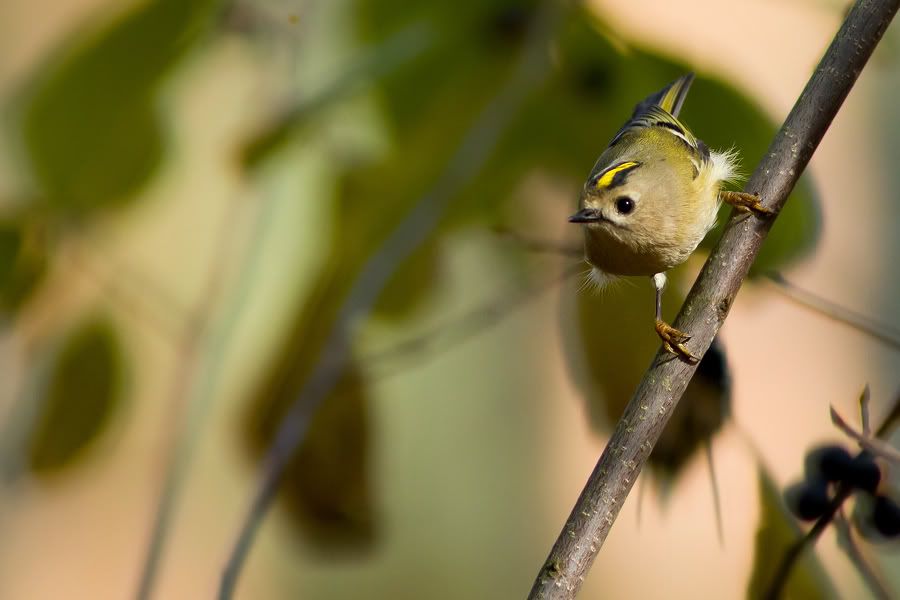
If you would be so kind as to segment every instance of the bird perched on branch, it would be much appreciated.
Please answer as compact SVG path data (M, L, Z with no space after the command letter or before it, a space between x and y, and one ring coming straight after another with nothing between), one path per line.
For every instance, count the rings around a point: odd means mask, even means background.
M662 321L661 301L666 282L666 271L686 261L715 223L718 209L723 201L743 211L765 216L771 213L754 194L722 190L723 183L735 180L737 155L733 150L712 151L677 118L694 77L688 73L638 104L631 118L618 132L596 162L582 190L579 210L568 221L584 225L586 261L592 266L591 278L600 286L616 276L651 276L656 294L656 331L667 350L690 362L698 360L685 345L691 337Z

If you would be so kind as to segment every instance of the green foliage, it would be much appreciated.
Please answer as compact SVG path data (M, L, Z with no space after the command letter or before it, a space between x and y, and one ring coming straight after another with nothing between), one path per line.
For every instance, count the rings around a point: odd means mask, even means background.
M302 538L315 550L333 552L366 550L374 540L376 532L371 498L369 464L369 432L368 397L362 376L356 368L352 366L316 413L310 425L309 433L287 467L282 485L281 500L298 526ZM249 431L251 447L258 456L268 448L287 409L300 389L294 386L284 386L272 397L260 397L251 418Z
M240 161L244 168L252 171L277 154L279 150L305 133L317 122L316 117L325 109L346 97L366 83L407 63L427 50L433 38L424 26L414 24L390 37L382 43L363 52L361 57L343 73L337 75L329 85L305 98L285 113L274 119L243 144L240 153Z
M781 493L763 468L759 469L760 522L757 531L754 550L754 564L746 595L747 599L755 599L764 597L785 554L794 542L802 535L783 502ZM833 585L812 552L806 552L795 565L784 589L784 598L795 600L829 598L836 597Z
M46 248L40 228L31 223L20 220L8 219L0 222L0 315L7 317L13 316L42 281L46 271L47 263Z
M148 178L161 160L164 147L164 135L157 105L159 88L164 77L201 35L216 13L218 0L183 1L179 0L156 0L147 2L99 29L79 36L60 51L42 70L26 96L22 121L22 131L26 154L48 205L65 213L81 214L100 208L124 204Z
M334 311L369 258L422 196L447 183L441 179L450 159L484 107L497 93L520 49L537 4L532 1L496 0L475 3L405 2L398 0L357 0L356 7L361 41L373 49L412 24L424 23L435 37L426 50L375 78L372 95L382 111L390 150L365 162L345 165L334 210L336 226L324 264L316 275L313 293L300 309L286 349L276 354L262 390L276 389L279 400L268 400L268 392L255 394L254 412L265 413L296 392L315 356L322 329L331 328ZM530 94L501 137L498 147L471 184L453 199L449 213L416 256L395 276L378 303L377 315L401 318L423 302L440 276L437 267L442 236L456 229L518 220L522 208L512 201L514 191L535 169L549 172L579 187L600 152L640 99L691 69L651 52L609 40L590 11L574 7L561 24L553 44L553 64L549 77ZM653 294L649 285L639 281L634 287L623 284L599 297L580 293L575 319L577 354L587 360L578 374L594 414L607 423L617 418L660 343L652 329ZM724 83L700 77L695 83L683 115L696 134L715 148L739 147L749 168L764 153L776 126L747 98ZM674 477L696 448L717 431L727 414L727 391L714 383L699 381L673 417L670 436L653 458L666 474ZM818 228L816 205L808 187L800 187L766 245L756 268L767 271L799 256L813 244ZM303 129L293 121L251 142L248 156L256 160ZM685 270L675 270L665 301L674 305ZM678 435L691 432L690 443L682 443ZM291 369L304 375L287 377Z
M45 474L57 471L74 463L83 456L90 443L105 430L123 402L124 362L119 340L111 323L103 318L94 318L82 323L67 335L52 365L48 381L37 399L39 410L33 431L28 442L29 467L34 473Z
M339 383L317 412L302 444L293 457L284 477L281 488L282 504L287 507L304 539L310 540L314 549L321 551L357 550L367 548L375 538L375 522L371 500L369 464L369 391L360 370L353 364L346 369ZM279 424L305 384L336 315L337 306L329 301L336 295L331 286L344 286L344 279L338 274L335 279L324 283L325 287L315 290L286 337L276 350L252 397L247 418L241 420L247 447L255 458L261 459L272 443Z

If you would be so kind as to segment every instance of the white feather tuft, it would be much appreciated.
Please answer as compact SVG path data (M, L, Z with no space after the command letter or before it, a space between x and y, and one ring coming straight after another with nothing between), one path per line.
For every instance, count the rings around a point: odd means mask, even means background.
M739 171L740 161L740 155L736 149L734 147L723 151L710 151L710 159L711 163L710 180L717 182L735 183L741 181L743 178Z
M586 275L581 289L596 292L603 290L605 288L611 283L619 279L617 276L607 273L597 268L592 266L590 270Z

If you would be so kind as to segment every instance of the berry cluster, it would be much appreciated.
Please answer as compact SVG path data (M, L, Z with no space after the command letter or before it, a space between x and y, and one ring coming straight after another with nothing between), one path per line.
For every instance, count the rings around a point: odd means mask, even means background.
M798 519L809 521L815 520L824 515L832 501L836 484L842 484L863 495L867 499L861 503L865 508L861 516L862 525L885 538L900 538L900 506L887 496L877 493L881 479L881 471L870 452L863 451L854 457L844 448L835 444L816 448L807 455L805 462L805 480L789 487L785 493L787 505Z

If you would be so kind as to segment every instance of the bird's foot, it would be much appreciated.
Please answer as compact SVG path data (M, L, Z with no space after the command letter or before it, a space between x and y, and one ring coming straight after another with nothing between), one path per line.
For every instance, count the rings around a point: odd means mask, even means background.
M685 344L692 337L671 326L658 318L655 322L655 328L656 332L662 341L664 348L669 352L684 360L690 364L696 364L700 360L688 350Z
M763 206L758 195L744 192L728 191L720 191L719 195L721 200L731 205L739 211L747 213L753 213L759 217L769 216L775 213L773 210Z

